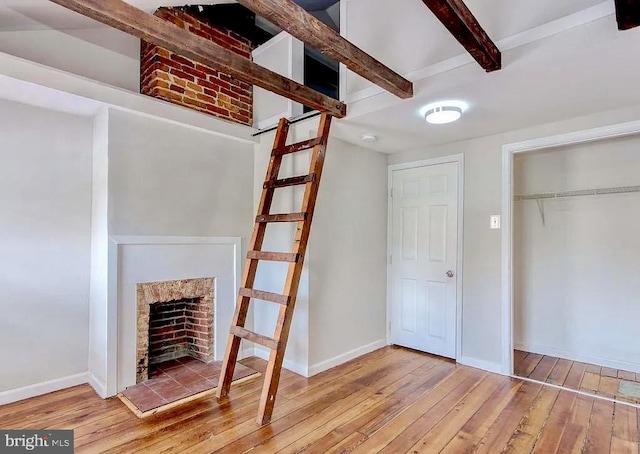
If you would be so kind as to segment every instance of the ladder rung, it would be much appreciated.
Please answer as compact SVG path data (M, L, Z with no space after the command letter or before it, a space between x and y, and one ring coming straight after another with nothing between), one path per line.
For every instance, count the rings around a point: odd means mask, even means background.
M279 345L278 341L270 337L264 336L237 326L232 326L229 332L233 335L264 346L273 350L277 349Z
M304 221L307 216L305 212L301 212L297 213L280 214L262 215L258 215L256 218L256 222L260 223L281 222L295 222Z
M307 175L294 177L282 179L270 180L265 182L263 186L266 189L281 188L304 184L316 181L316 175L314 174Z
M312 139L311 139L285 146L274 148L272 152L272 156L280 156L296 152L307 149L312 148L323 143L325 138L321 137L317 137Z
M250 251L246 254L248 259L259 260L273 261L288 262L297 262L299 258L300 254L290 253L273 252L257 251Z
M289 304L290 297L286 295L277 294L258 290L247 288L240 288L239 292L239 296L253 298L285 305Z

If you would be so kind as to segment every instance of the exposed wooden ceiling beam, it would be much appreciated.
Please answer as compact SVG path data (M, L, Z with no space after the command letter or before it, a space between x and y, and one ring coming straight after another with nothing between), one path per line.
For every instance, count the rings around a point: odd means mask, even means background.
M413 97L413 84L341 36L335 31L307 12L291 0L238 0L238 2L310 46L320 51L325 55L346 65L349 69L384 89L403 99Z
M327 112L341 119L346 115L346 107L343 103L256 64L210 41L136 8L121 0L49 0L55 3L151 43L158 45L204 65L215 68L234 77L301 103L314 109Z
M640 26L640 0L615 0L616 14L616 18L619 30L627 30L635 27Z
M440 21L486 71L489 72L501 69L501 54L499 50L478 22L474 16L465 4L463 0L423 0L424 4L431 10Z

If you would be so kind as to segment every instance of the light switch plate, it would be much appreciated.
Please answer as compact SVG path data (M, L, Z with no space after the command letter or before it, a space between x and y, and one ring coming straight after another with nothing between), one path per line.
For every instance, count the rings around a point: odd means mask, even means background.
M501 216L499 215L491 215L490 218L490 228L493 229L500 229L501 227Z

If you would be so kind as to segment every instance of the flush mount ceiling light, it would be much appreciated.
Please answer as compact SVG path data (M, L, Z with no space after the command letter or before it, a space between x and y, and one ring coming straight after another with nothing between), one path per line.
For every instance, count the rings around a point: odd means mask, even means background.
M376 135L370 133L366 133L361 136L361 140L366 143L372 143L378 140Z
M458 107L450 106L438 106L431 109L425 114L425 119L428 123L435 124L444 124L453 122L457 120L461 117L462 113L462 109Z
M461 117L467 106L465 103L458 101L445 101L431 104L422 108L420 112L427 122L431 124L445 124L453 122L457 120Z

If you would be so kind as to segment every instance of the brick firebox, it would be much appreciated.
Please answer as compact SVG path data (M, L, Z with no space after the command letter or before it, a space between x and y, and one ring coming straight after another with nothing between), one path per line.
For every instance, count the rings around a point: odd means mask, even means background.
M191 279L137 284L137 339L136 382L140 383L148 378L149 366L160 362L185 356L190 356L204 362L209 362L214 359L213 290L213 278Z
M166 49L143 41L141 45L141 93L208 114L245 125L253 125L253 89L252 85L178 55ZM204 18L180 8L161 8L156 11L155 15L180 27L209 40L247 59L251 59L252 44L249 40L227 29L207 24Z

